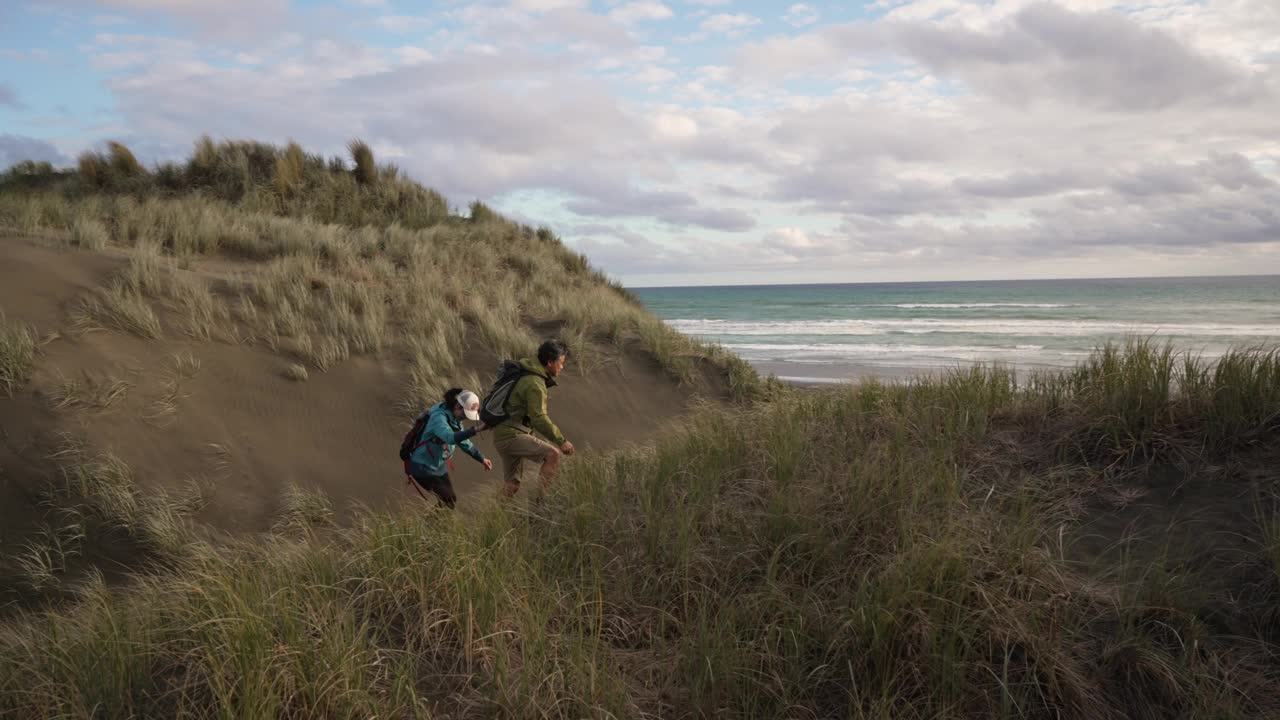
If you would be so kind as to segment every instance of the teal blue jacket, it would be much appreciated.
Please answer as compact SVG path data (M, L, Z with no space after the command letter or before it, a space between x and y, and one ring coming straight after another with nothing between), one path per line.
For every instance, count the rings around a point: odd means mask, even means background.
M469 438L477 432L473 429L463 430L459 421L454 417L451 409L445 407L443 402L429 409L430 415L410 459L413 470L433 476L441 476L448 473L448 463L456 445L478 462L483 462L485 458L478 448L473 445Z

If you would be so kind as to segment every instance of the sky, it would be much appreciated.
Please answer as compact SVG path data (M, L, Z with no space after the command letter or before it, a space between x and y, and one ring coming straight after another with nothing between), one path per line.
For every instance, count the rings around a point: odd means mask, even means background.
M610 274L631 286L1146 276L1280 273L1280 3L1273 0L1158 0L779 2L752 0L518 0L415 2L392 0L5 0L0 3L0 168L27 158L69 165L80 152L119 139L146 163L187 157L198 136L300 143L310 151L337 155L356 136L461 209L477 198L518 221L548 227Z

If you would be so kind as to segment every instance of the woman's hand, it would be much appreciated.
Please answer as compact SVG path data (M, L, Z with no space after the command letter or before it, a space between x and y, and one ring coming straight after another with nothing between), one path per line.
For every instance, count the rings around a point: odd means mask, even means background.
M493 465L492 461L489 459L484 459L482 463L486 471L492 471Z

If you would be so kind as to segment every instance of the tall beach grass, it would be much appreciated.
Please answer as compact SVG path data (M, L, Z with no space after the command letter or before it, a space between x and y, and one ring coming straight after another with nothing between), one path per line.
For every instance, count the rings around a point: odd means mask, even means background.
M1066 718L1263 717L1280 706L1273 650L1259 639L1219 635L1175 585L1150 572L1127 584L1089 576L1053 551L1065 466L1081 477L1107 473L1111 456L1077 457L1078 440L1100 430L1087 420L1143 396L1156 406L1101 427L1125 449L1153 433L1224 456L1245 446L1209 442L1223 426L1245 428L1239 438L1276 439L1277 385L1269 352L1242 352L1207 377L1258 379L1261 392L1211 400L1226 388L1193 387L1182 373L1181 391L1148 395L1163 366L1158 348L1104 348L1073 374L1020 387L1010 371L985 367L909 384L785 393L749 409L706 406L649 447L572 461L551 494L531 511L494 503L472 513L369 514L330 537L290 535L185 560L178 571L119 593L91 583L76 608L27 616L0 628L0 710L29 715L349 717L643 717ZM1057 421L1044 461L1010 477L998 452L1008 432L1038 432L1025 423Z

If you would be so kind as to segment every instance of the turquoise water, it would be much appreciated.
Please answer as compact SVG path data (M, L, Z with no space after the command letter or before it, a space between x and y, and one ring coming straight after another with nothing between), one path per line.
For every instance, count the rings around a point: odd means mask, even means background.
M816 381L843 379L866 375L892 375L985 362L1000 362L1021 370L1070 367L1103 342L1134 336L1171 340L1176 346L1212 358L1233 347L1280 343L1280 276L1171 278L675 288L643 288L633 290L649 309L682 332L726 346L764 370L792 379Z

